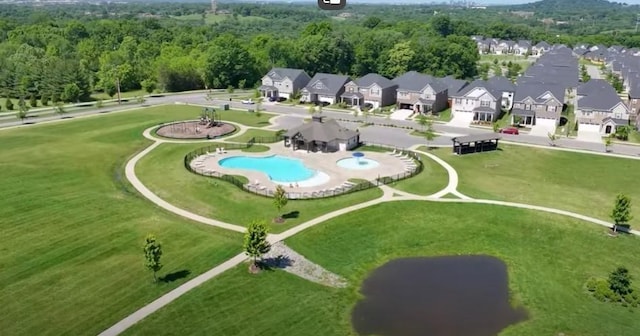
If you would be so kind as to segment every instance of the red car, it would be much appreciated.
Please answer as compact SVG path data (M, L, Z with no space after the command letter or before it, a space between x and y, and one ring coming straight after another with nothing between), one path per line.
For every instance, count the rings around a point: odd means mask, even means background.
M517 128L513 127L507 127L509 128L504 128L499 130L500 133L508 134L517 135L519 134L519 130Z

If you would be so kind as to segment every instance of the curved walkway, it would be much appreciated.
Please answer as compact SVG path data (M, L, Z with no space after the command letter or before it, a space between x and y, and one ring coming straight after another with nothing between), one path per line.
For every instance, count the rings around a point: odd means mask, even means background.
M611 223L591 217L567 211L547 207L503 201L479 199L474 199L461 193L457 189L459 181L458 175L454 168L446 162L433 154L413 149L414 151L430 158L445 168L449 177L447 187L429 196L420 196L397 190L385 185L380 186L384 194L379 198L351 206L328 213L308 221L279 234L270 234L267 239L271 244L275 244L316 225L344 214L386 202L416 200L438 202L487 204L514 207L557 214L571 217L606 227L612 227ZM138 178L135 173L135 166L141 158L163 143L215 142L226 141L223 139L182 141L167 139L160 139L153 136L151 132L157 125L142 132L145 137L155 142L133 157L127 164L125 168L126 177L139 192L155 204L168 211L198 222L238 232L245 232L246 228L238 225L223 222L201 216L179 208L163 200L148 189ZM247 260L245 253L241 253L174 289L120 321L99 335L104 336L118 335L133 325L171 302L192 289ZM238 125L240 129L236 136L242 134L252 127ZM441 198L450 193L460 199ZM630 230L631 234L640 235L640 231Z

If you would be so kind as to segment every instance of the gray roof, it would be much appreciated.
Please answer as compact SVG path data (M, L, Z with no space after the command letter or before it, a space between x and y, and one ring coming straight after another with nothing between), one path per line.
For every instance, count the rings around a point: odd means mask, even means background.
M341 97L348 98L363 98L364 96L362 93L358 92L344 92L341 96Z
M558 100L561 105L564 101L565 92L565 88L561 84L553 83L533 83L523 83L518 85L514 98L514 102L521 102L530 97L535 103L540 104L544 104L548 99L540 98L547 92L551 93L557 101Z
M620 126L627 125L629 124L629 120L625 119L620 119L609 117L602 119L603 124L609 121L613 122L616 125Z
M343 88L346 83L350 81L349 77L345 75L340 75L321 73L317 73L309 82L303 90L307 91L314 94L323 94L327 95L336 96Z
M390 88L398 85L392 81L385 77L375 73L370 73L366 75L355 80L355 83L360 87L369 87L375 84L379 85L383 89Z
M357 136L358 132L342 127L335 119L324 119L321 117L315 117L312 121L291 129L286 132L285 137L293 137L299 134L307 141L315 141L330 142L334 140L347 140Z
M439 78L440 82L447 86L448 90L448 95L451 96L458 92L467 85L469 84L466 80L456 79L452 76L448 76L443 78Z
M548 43L544 41L542 41L538 42L535 46L537 48L539 48L550 49L551 47Z
M531 46L531 42L527 40L520 40L516 43L518 47L523 48L530 48Z
M577 100L577 107L581 109L603 111L609 111L614 107L620 103L622 103L622 101L613 87L607 82L603 80L592 79L578 88L578 95L585 96Z
M480 112L495 113L496 111L496 109L494 108L482 106L478 106L473 109L474 112Z
M281 80L285 78L288 78L294 81L299 77L302 76L308 81L310 78L308 74L304 70L300 69L284 68L272 68L266 75L277 80Z
M457 137L453 137L452 140L455 143L466 143L482 141L497 140L501 139L501 136L493 133L478 133L480 134L475 134L464 136Z
M410 71L392 80L397 84L399 89L418 92L422 91L425 87L430 86L436 92L441 92L446 90L447 86L434 77L429 75L422 74L415 71Z
M496 76L487 81L481 80L476 80L472 82L466 86L458 92L451 96L456 97L463 97L470 92L476 88L483 88L489 92L492 96L498 100L502 99L502 92L515 92L515 85L505 78L508 83L498 78L502 76Z
M636 83L638 84L633 84L630 86L628 94L630 98L635 99L636 99L640 98L640 83Z

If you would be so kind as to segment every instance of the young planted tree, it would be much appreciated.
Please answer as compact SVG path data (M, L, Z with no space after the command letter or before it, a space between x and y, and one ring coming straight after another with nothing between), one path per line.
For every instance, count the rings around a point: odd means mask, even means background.
M21 104L20 103L18 112L16 113L16 117L20 119L24 124L25 119L27 119L28 115L29 107L25 104Z
M150 79L146 79L142 81L141 82L141 86L143 90L149 94L153 93L157 87L157 83L154 80Z
M31 95L29 99L29 105L32 107L37 107L37 99L35 95L36 94L31 94Z
M63 103L59 102L55 105L54 110L54 112L60 116L62 118L63 115L67 112L65 108L64 107Z
M631 132L631 127L627 125L623 126L621 126L616 129L615 137L621 140L627 141Z
M631 283L632 278L627 268L623 267L617 267L614 271L610 273L608 280L609 288L615 293L619 294L620 296L624 296L632 292Z
M101 109L104 105L104 103L102 99L98 99L95 104L95 106L97 109Z
M153 272L154 282L157 282L157 273L163 266L160 261L162 254L162 248L161 244L157 241L155 235L150 234L145 238L145 242L143 248L145 260L145 266L149 271Z
M633 217L631 214L631 201L629 197L623 194L617 195L614 203L614 207L610 216L614 220L613 231L616 232L617 230L617 226L627 224Z
M316 109L315 106L311 105L307 110L307 112L311 115L315 114L316 113Z
M492 124L492 128L494 133L498 133L499 131L499 126L497 122L493 122Z
M430 121L428 121L426 130L424 132L424 137L427 143L427 149L431 149L430 144L437 136L433 127L433 123Z
M427 117L422 113L420 113L417 117L417 122L421 127L423 133L425 131L427 126L429 123L429 121Z
M7 98L5 102L5 109L9 111L13 111L14 110L14 106L13 101L9 98Z
M49 102L49 95L47 94L42 94L41 97L41 104L44 106L48 106Z
M271 248L270 244L267 240L268 230L267 226L262 221L253 221L248 227L244 236L243 247L247 255L252 258L252 262L249 268L250 272L255 273L259 270L257 260L270 251Z
M556 145L557 135L554 133L548 133L548 136L550 141L550 145L555 147Z
M273 199L274 205L276 208L278 212L277 216L274 220L275 222L280 223L284 222L284 219L281 214L281 210L285 207L288 202L288 198L287 197L286 192L282 186L278 185L276 188Z
M604 142L605 146L605 151L608 152L610 151L610 147L612 144L612 137L610 136L608 137L606 137Z

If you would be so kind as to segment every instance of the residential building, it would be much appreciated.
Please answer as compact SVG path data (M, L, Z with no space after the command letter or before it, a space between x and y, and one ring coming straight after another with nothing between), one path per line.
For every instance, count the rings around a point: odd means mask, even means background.
M465 80L457 79L452 76L447 76L443 78L439 78L439 81L444 84L447 88L447 96L448 106L451 106L452 100L452 96L461 90L469 84L469 82Z
M345 89L345 84L352 80L348 77L350 76L321 73L317 73L301 91L301 95L300 102L333 104L337 103Z
M503 109L507 110L511 108L513 96L515 92L515 86L507 78L496 76L487 81L481 80L476 80L470 83L457 93L452 96L453 100L451 110L454 117L460 116L464 119L472 120L476 122L492 122L498 119Z
M607 81L600 79L591 79L590 81L580 86L577 91L578 97L575 112L576 118L579 124L577 129L588 129L594 132L598 132L602 135L606 135L615 133L617 127L629 124L630 112L628 107L622 101L613 87Z
M544 54L549 51L551 47L548 43L544 41L541 41L535 45L531 48L532 54L534 56L540 56Z
M548 128L554 130L559 123L564 104L565 89L562 85L555 83L519 83L514 98L514 105L512 111L512 124L518 123L527 126L533 126L539 124L548 124Z
M262 79L262 84L258 89L263 97L271 97L288 99L292 97L308 84L310 77L304 70L287 68L272 68Z
M398 85L397 92L397 107L401 109L410 109L418 113L437 113L447 108L447 100L448 94L446 86L436 78L432 76L419 73L415 71L410 71L394 79L393 82Z
M397 91L398 85L391 80L378 74L370 73L358 79L346 83L344 92L341 96L341 101L352 106L362 106L368 104L375 108L396 104Z
M520 40L515 43L515 44L513 48L513 53L516 55L527 56L531 51L531 42L526 40Z
M494 53L497 54L509 54L513 53L513 49L515 44L515 42L510 40L502 40L497 43L497 44L494 49Z

